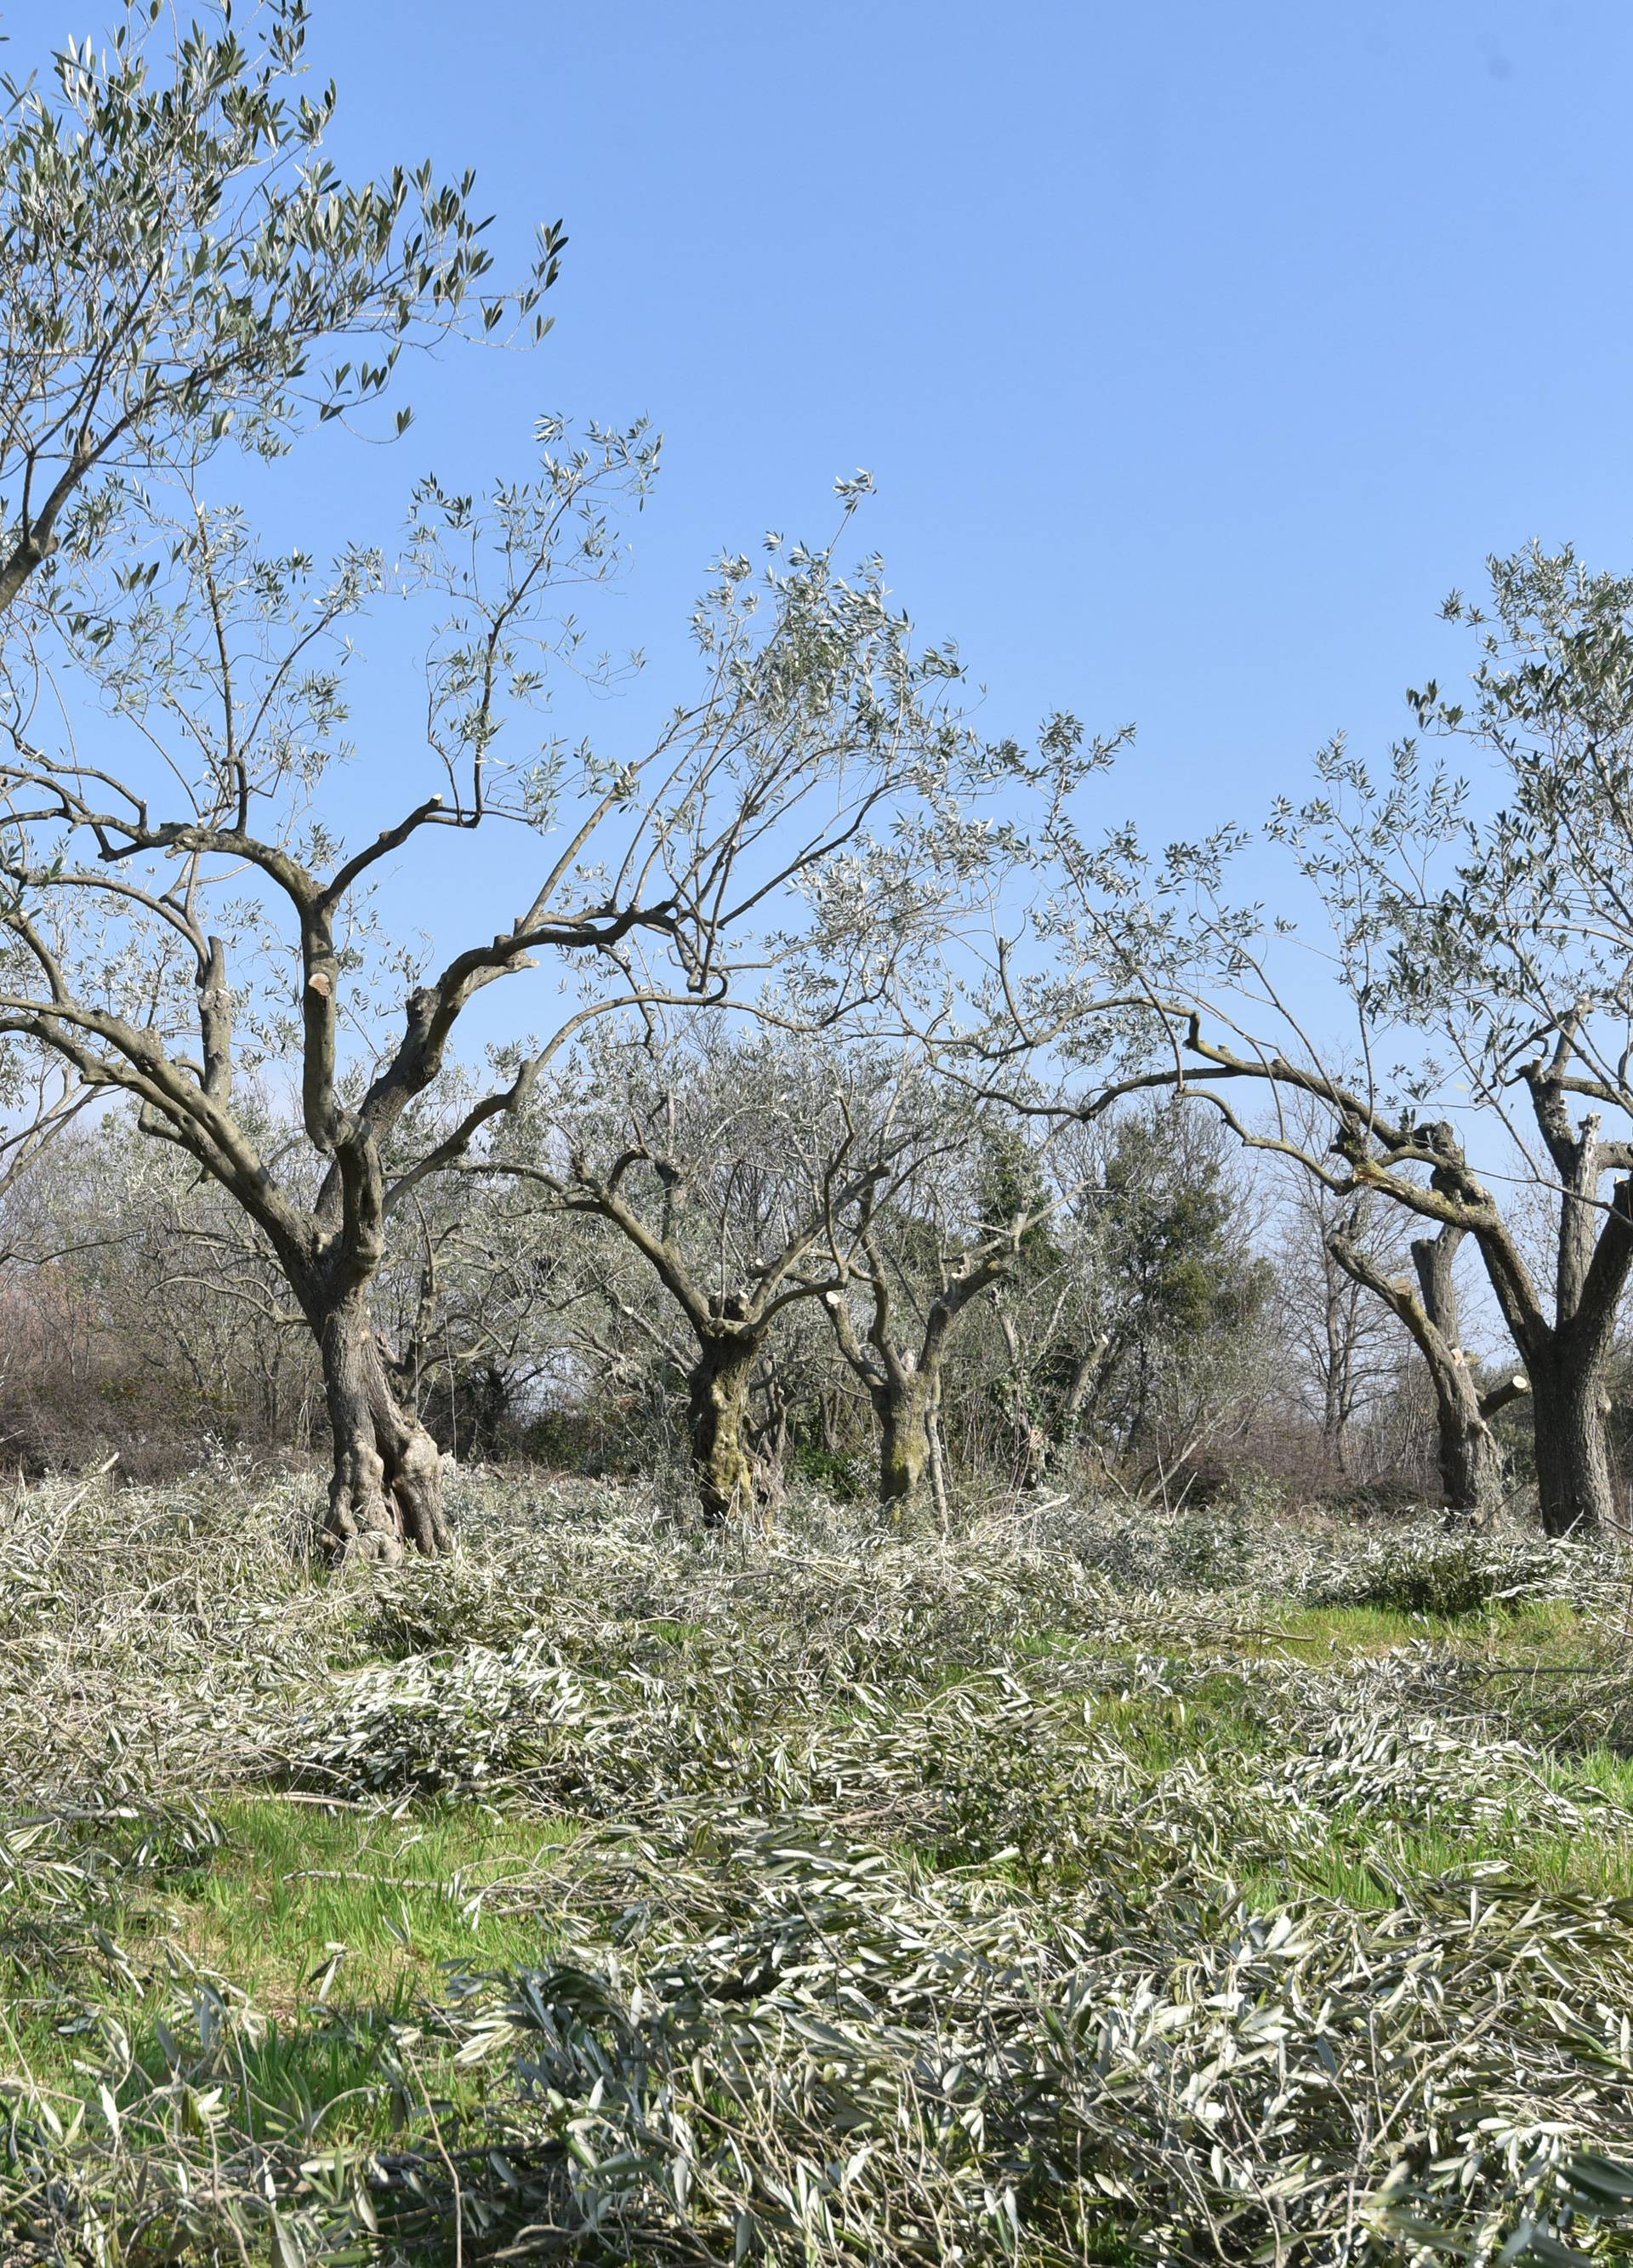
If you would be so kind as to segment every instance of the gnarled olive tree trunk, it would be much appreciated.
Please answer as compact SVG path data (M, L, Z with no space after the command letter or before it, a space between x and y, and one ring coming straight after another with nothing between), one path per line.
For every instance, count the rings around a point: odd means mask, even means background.
M330 1307L314 1320L321 1356L335 1457L322 1543L334 1558L395 1565L410 1550L438 1557L452 1548L443 1509L441 1459L433 1438L393 1392L386 1361L371 1327L365 1295L356 1292Z
M1437 1462L1443 1506L1450 1520L1483 1521L1499 1508L1504 1492L1504 1461L1502 1447L1481 1412L1477 1397L1459 1390L1469 1382L1434 1377L1437 1407ZM1447 1383L1454 1389L1449 1395L1442 1390Z
M688 1379L688 1417L693 1474L705 1524L717 1527L753 1508L756 1501L754 1469L747 1445L749 1388L762 1335L729 1332L702 1336Z
M1505 1491L1505 1459L1490 1421L1504 1406L1529 1390L1529 1380L1515 1373L1491 1391L1481 1392L1463 1346L1453 1263L1466 1232L1450 1225L1434 1237L1415 1240L1410 1247L1428 1329L1412 1332L1427 1363L1436 1402L1438 1461L1445 1506L1453 1516L1483 1520L1499 1507Z
M878 1428L878 1500L897 1518L920 1497L933 1471L934 1454L931 1430L939 1382L939 1333L917 1351L896 1345L889 1329L891 1312L887 1289L882 1289L882 1271L877 1271L871 1285L876 1311L866 1342L857 1336L840 1290L831 1290L823 1299L840 1350L867 1394Z
M950 1333L962 1312L1004 1274L1012 1261L1012 1246L1004 1245L959 1263L940 1293L930 1304L915 1348L898 1337L890 1270L870 1229L858 1241L867 1268L862 1270L873 1310L865 1339L857 1333L842 1292L835 1288L823 1296L840 1351L866 1390L879 1429L879 1499L898 1517L919 1498L929 1481L945 1500L945 1475L937 1482L935 1436L945 1353Z
M932 1453L930 1424L938 1380L933 1369L929 1377L916 1366L867 1383L879 1429L879 1500L888 1506L902 1506L917 1500L931 1474Z
M1633 1145L1600 1140L1599 1118L1592 1114L1572 1124L1563 1070L1575 1019L1566 1023L1552 1064L1526 1067L1534 1108L1560 1182L1554 1314L1550 1326L1534 1298L1525 1300L1515 1267L1491 1267L1493 1286L1526 1359L1533 1395L1534 1448L1541 1522L1549 1536L1588 1536L1614 1523L1615 1504L1606 1422L1610 1410L1607 1374L1621 1303L1633 1270ZM1598 1193L1606 1173L1617 1174L1607 1204Z

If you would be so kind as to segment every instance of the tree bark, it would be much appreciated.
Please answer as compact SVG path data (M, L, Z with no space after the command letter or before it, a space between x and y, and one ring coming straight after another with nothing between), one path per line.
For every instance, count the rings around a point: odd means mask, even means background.
M704 1340L688 1381L688 1423L693 1474L705 1524L717 1528L752 1509L756 1500L754 1469L746 1442L750 1379L758 1351L758 1340L732 1335Z
M1403 1316L1428 1366L1437 1405L1438 1460L1445 1510L1454 1516L1483 1521L1497 1510L1504 1491L1504 1458L1489 1421L1496 1408L1526 1389L1526 1381L1517 1377L1496 1395L1482 1396L1463 1347L1453 1264L1465 1232L1450 1225L1433 1238L1414 1239L1410 1249L1429 1330L1417 1330L1409 1314Z
M927 1381L920 1370L879 1381L871 1391L879 1425L879 1502L896 1508L908 1506L920 1495L931 1469L931 1447L929 1424L933 1379Z
M824 1294L824 1302L842 1357L865 1388L879 1428L879 1501L886 1506L904 1507L917 1497L932 1471L932 1432L938 1408L943 1359L949 1332L972 1300L1000 1279L1013 1263L1015 1246L1010 1242L960 1263L930 1307L916 1350L901 1344L894 1328L891 1271L874 1237L871 1222L857 1240L868 1263L865 1276L874 1310L865 1342L856 1332L842 1292L835 1288ZM939 1505L945 1508L945 1475L936 1477Z
M1330 1232L1327 1245L1335 1262L1356 1281L1376 1294L1396 1315L1420 1351L1429 1373L1436 1404L1437 1461L1445 1511L1453 1520L1484 1520L1497 1509L1503 1494L1503 1454L1488 1421L1493 1410L1525 1388L1519 1380L1496 1395L1482 1397L1461 1344L1453 1264L1465 1232L1450 1226L1435 1237L1415 1240L1410 1248L1418 1286L1405 1279L1390 1279L1340 1229Z
M1111 1335L1103 1332L1078 1351L1056 1422L1056 1447L1063 1452L1077 1448L1085 1411L1100 1393L1112 1358Z
M1534 1432L1541 1521L1548 1535L1587 1536L1615 1520L1606 1421L1610 1408L1605 1381L1620 1305L1633 1267L1633 1153L1628 1144L1601 1142L1597 1115L1571 1123L1565 1080L1578 1020L1574 1012L1561 1022L1559 1043L1549 1064L1526 1067L1534 1112L1561 1183L1553 1328L1540 1329L1529 1315L1515 1318L1531 1328L1531 1343L1518 1328L1515 1338L1525 1352L1534 1395ZM1606 1172L1617 1174L1607 1206L1598 1196ZM1493 1287L1501 1301L1508 1287L1493 1274Z
M927 1423L932 1497L943 1538L951 1536L951 1511L939 1379L929 1408Z
M1445 1511L1454 1520L1484 1521L1500 1506L1504 1491L1504 1457L1466 1362L1429 1365L1437 1405L1437 1459Z
M450 1550L451 1538L442 1509L441 1460L432 1436L399 1403L389 1384L387 1367L361 1296L352 1296L323 1315L319 1334L334 1449L334 1465L324 1535L325 1548L334 1558L395 1565L410 1549L430 1557Z
M1599 1366L1572 1361L1570 1347L1558 1349L1554 1359L1532 1366L1534 1446L1541 1520L1545 1533L1551 1536L1589 1536L1614 1521L1614 1502L1606 1427L1607 1398Z

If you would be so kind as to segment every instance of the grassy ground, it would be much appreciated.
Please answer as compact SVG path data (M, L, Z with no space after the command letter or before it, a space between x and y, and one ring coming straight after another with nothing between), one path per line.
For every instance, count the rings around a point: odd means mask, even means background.
M9 1765L0 1824L0 2218L18 2261L947 2260L1589 2258L1633 2257L1633 1693L1617 1571L1564 1549L1072 1511L944 1538L896 1538L811 1506L769 1539L701 1540L637 1500L495 1479L464 1485L459 1559L372 1581L324 1577L300 1564L300 1490L222 1475L149 1498L38 1491L0 1518L0 1737Z

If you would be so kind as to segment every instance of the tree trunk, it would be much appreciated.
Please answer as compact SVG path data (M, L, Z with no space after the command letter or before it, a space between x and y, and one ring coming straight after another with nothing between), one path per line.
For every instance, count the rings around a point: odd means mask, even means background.
M1445 1509L1453 1518L1483 1520L1497 1509L1503 1490L1503 1454L1488 1422L1490 1410L1479 1393L1468 1359L1463 1348L1454 1265L1464 1236L1461 1229L1451 1224L1434 1237L1413 1240L1410 1248L1427 1329L1409 1312L1400 1310L1428 1366L1437 1408L1437 1456Z
M323 1542L335 1558L395 1565L408 1549L438 1557L451 1549L451 1538L441 1508L441 1461L432 1437L399 1403L389 1385L387 1367L361 1297L352 1297L321 1318L320 1340L334 1448L334 1466Z
M1587 1537L1614 1520L1614 1509L1606 1427L1607 1401L1598 1367L1573 1365L1568 1359L1532 1366L1534 1434L1541 1524L1548 1535Z
M1415 1240L1410 1248L1418 1288L1405 1279L1391 1279L1337 1227L1329 1232L1327 1248L1345 1273L1381 1299L1409 1331L1428 1369L1436 1404L1438 1465L1445 1511L1454 1520L1483 1520L1497 1508L1503 1491L1503 1454L1487 1420L1526 1386L1519 1378L1492 1396L1482 1397L1468 1359L1462 1347L1453 1263L1466 1232L1451 1225L1435 1237Z
M1344 1291L1330 1266L1327 1269L1323 1322L1327 1359L1322 1383L1324 1401L1322 1431L1324 1456L1339 1476L1348 1477L1348 1437L1350 1414L1348 1376L1351 1351L1344 1323Z
M951 1535L951 1511L947 1476L947 1461L943 1425L941 1396L938 1381L929 1408L927 1425L931 1487L936 1511L944 1539Z
M1056 1426L1056 1446L1063 1452L1077 1449L1085 1411L1098 1395L1106 1376L1111 1356L1111 1335L1103 1332L1078 1351L1060 1408Z
M1000 1387L1014 1432L1015 1449L1012 1468L1019 1490L1026 1493L1042 1486L1052 1444L1046 1431L1038 1422L1032 1409L1027 1371L1014 1321L999 1292L994 1292L994 1307L1009 1359L1009 1369Z
M1502 1450L1485 1418L1480 1398L1466 1363L1457 1363L1445 1376L1438 1365L1430 1365L1437 1403L1437 1459L1445 1510L1453 1519L1482 1521L1495 1512L1503 1496L1504 1464Z
M839 1397L836 1391L823 1390L817 1397L820 1429L820 1445L825 1454L831 1456L837 1453L839 1434L838 1428L838 1410Z
M922 1373L914 1372L901 1379L884 1381L872 1391L880 1429L879 1502L901 1509L918 1498L930 1471L931 1450L929 1427L930 1394Z
M732 1337L705 1341L688 1380L688 1420L693 1473L705 1523L715 1528L754 1508L756 1495L753 1466L747 1445L749 1382L758 1349L756 1342Z

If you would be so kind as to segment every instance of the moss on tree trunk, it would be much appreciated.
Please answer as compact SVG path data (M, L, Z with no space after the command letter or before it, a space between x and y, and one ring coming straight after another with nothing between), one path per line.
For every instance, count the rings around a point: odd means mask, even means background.
M693 1474L705 1523L717 1527L751 1510L756 1500L754 1469L747 1444L749 1383L758 1347L757 1341L733 1335L704 1341L689 1376L688 1412Z

